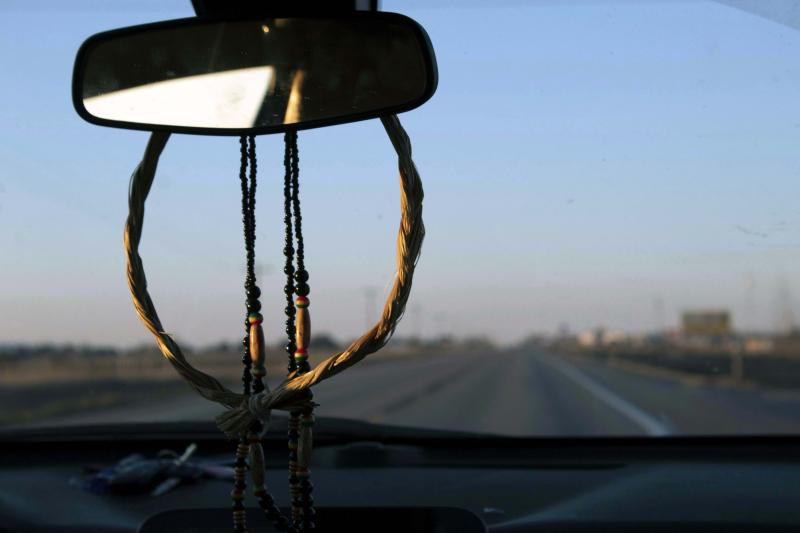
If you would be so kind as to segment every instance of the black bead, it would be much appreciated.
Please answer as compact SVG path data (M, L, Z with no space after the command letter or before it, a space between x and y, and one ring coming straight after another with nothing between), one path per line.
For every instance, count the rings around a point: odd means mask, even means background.
M251 286L253 287L248 287L246 290L246 294L250 300L250 298L256 299L260 297L261 293L260 288L256 285Z
M249 346L249 335L247 335L243 337L242 345L246 347Z
M289 264L284 267L284 273L288 275L293 275L295 270L294 271L294 267L290 264Z
M283 250L284 255L287 256L292 255L294 252L294 248L291 246L285 246Z
M295 311L295 307L291 305L287 305L284 310L287 315L290 315Z
M261 309L261 303L257 300L253 301L247 301L247 303L246 304L249 312L259 312Z
M307 282L309 278L309 273L305 270L300 270L296 272L294 276L296 281L302 283Z
M296 286L296 293L301 296L306 296L310 293L310 288L308 284L304 283L298 283Z
M294 294L295 288L293 284L289 283L287 283L284 287L284 293L288 296L292 296L290 295Z
M287 325L285 329L286 334L290 336L291 336L295 334L295 328L289 325Z

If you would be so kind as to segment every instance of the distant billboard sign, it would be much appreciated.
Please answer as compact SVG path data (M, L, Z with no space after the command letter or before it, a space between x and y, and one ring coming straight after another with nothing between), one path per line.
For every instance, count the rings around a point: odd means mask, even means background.
M731 314L727 311L689 311L682 314L682 330L685 335L696 336L724 336L731 333Z

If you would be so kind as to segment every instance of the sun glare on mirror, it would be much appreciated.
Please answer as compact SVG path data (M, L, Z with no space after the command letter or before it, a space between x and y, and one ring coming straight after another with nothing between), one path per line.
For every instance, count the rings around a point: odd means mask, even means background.
M157 82L86 98L84 104L88 112L97 117L130 122L220 128L246 128L254 125L274 78L274 68L269 65L248 68L229 70ZM216 105L203 105L210 102Z

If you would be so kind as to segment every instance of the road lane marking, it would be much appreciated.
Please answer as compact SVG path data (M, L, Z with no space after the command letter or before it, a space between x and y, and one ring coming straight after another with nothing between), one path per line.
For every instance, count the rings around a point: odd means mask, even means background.
M656 436L670 435L671 431L664 423L599 383L574 366L560 359L549 355L541 354L539 359L561 373L568 378L588 391L602 401L641 427L647 435Z

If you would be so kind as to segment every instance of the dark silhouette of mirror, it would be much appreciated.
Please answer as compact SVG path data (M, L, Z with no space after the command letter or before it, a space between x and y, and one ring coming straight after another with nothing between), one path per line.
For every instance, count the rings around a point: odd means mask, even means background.
M368 16L337 18L285 18L215 22L190 19L109 32L91 38L81 49L76 66L74 94L78 111L90 121L110 125L179 131L217 130L230 133L246 130L267 131L344 122L417 107L432 95L436 83L435 62L424 31L407 17L374 12Z

